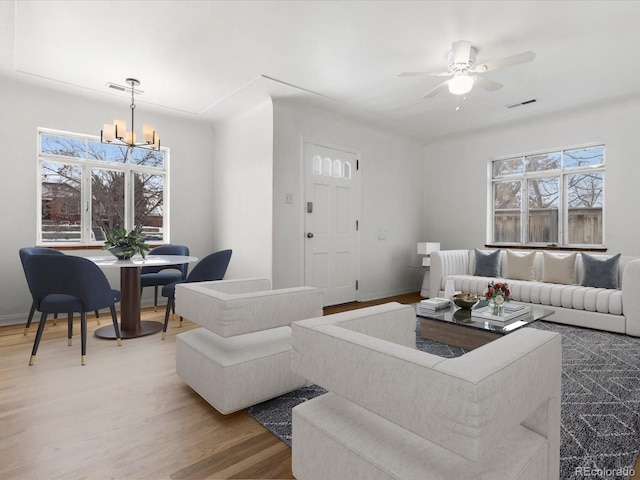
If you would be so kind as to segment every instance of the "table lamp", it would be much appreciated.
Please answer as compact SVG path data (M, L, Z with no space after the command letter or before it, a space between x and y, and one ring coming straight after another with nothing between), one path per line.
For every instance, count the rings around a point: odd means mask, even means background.
M422 267L430 267L430 253L440 250L440 242L418 242L417 245L417 254L425 256L422 261Z

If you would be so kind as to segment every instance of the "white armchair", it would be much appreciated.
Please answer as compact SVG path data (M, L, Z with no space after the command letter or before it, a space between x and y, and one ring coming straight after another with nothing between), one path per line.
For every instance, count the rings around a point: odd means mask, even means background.
M293 409L293 473L298 480L356 479L557 479L559 475L561 356L561 338L559 334L533 329L522 329L454 359L447 359L415 350L411 345L391 343L385 332L415 328L414 308L395 304L359 310L343 314L296 322L292 325L293 369L310 381L327 389L329 393L299 405Z
M304 378L290 369L291 333L290 324L294 321L322 315L322 290L306 287L271 290L270 281L263 279L244 279L180 284L176 288L176 313L204 327L179 334L176 338L176 371L180 377L220 413L228 414L299 388L307 384Z

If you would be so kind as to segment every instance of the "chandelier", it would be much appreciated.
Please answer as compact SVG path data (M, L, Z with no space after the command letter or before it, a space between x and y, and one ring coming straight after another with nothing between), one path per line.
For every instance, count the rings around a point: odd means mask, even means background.
M101 134L101 143L105 143L125 146L131 148L142 148L150 150L160 150L160 138L158 132L155 131L153 126L149 125L143 125L143 141L139 143L136 142L136 136L134 128L134 115L136 106L134 100L134 93L143 93L135 88L141 84L137 79L132 78L128 78L124 81L131 87L127 87L109 84L113 88L131 92L131 102L130 106L131 112L131 131L126 131L126 124L125 120L116 120L111 124L104 124Z

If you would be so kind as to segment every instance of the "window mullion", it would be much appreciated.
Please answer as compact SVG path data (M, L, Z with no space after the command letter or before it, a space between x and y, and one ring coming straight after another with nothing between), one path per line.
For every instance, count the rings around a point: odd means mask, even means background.
M568 230L568 207L569 203L567 197L567 190L568 175L564 172L561 176L559 183L559 198L558 213L559 217L558 221L559 235L559 243L562 245L569 245Z
M526 173L521 180L522 201L521 202L521 244L526 246L529 242L529 208L528 179Z
M91 213L92 209L91 200L91 170L89 166L85 164L82 170L82 180L84 187L81 196L82 205L81 206L81 215L82 235L81 240L83 244L88 244L92 243L90 234L91 224Z
M132 178L133 172L129 169L125 172L124 183L125 181L124 190L124 204L125 224L125 228L130 231L133 227L133 204L132 200L133 194L133 185Z

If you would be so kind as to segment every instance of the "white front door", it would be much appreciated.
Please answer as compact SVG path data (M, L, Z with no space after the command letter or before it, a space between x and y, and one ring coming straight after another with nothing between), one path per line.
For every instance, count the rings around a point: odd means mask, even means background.
M324 292L324 305L334 305L357 300L358 247L357 202L357 191L358 157L356 153L345 151L308 142L305 146L306 181L305 192L305 285L322 288Z

